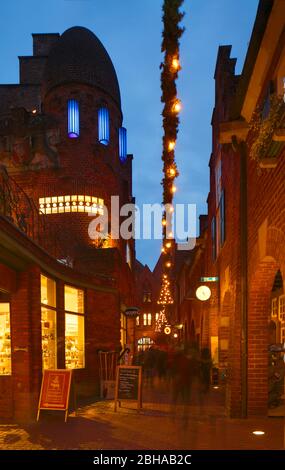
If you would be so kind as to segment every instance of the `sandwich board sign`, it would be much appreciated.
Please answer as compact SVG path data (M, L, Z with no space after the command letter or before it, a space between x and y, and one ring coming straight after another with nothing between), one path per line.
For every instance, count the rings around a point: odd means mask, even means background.
M121 406L121 401L137 401L137 408L140 409L142 408L142 370L141 366L135 366L121 365L117 367L116 379L115 398L115 411L117 411L117 404L119 401L119 406Z
M37 420L38 422L41 409L42 410L60 410L65 412L65 422L67 421L69 402L72 374L72 370L64 369L59 369L55 370L44 370L43 375L40 395L38 407Z

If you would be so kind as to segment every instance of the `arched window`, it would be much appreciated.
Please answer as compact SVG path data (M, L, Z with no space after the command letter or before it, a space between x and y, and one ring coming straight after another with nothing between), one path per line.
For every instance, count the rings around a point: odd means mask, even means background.
M120 128L119 129L119 156L121 161L124 163L127 157L127 132L126 128L122 127Z
M98 138L100 143L104 145L108 145L109 144L110 134L109 111L107 107L101 107L98 111Z
M143 285L143 302L146 303L146 302L148 303L152 302L152 291L150 283L146 281Z
M71 99L69 100L68 101L68 137L71 138L78 138L79 136L80 131L79 120L79 104L77 100Z

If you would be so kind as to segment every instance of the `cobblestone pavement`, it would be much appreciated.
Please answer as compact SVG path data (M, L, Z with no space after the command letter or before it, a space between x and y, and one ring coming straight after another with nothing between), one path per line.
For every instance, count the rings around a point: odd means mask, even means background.
M236 419L232 420L225 417L222 397L219 391L212 389L205 404L187 406L179 405L175 407L170 404L166 386L165 393L147 386L144 390L144 401L143 408L139 413L132 404L125 401L115 414L113 401L99 401L78 409L76 415L72 413L65 424L61 413L48 416L42 412L40 422L22 426L16 425L0 425L0 448L9 450L52 449L82 449L95 450L108 449L129 450L133 449L144 450L168 449L172 450L191 449L284 449L284 418L261 418L242 420ZM261 436L256 436L251 433L256 430L263 430L265 434Z

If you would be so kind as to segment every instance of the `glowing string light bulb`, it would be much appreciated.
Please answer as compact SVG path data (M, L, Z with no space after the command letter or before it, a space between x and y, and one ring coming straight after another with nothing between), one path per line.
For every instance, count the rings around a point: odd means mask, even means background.
M173 108L172 108L175 113L179 113L181 111L182 105L181 107L181 102L178 100L176 100L173 106Z
M170 141L168 145L168 150L170 151L174 150L176 144L175 141Z
M172 61L172 67L175 71L180 69L180 65L179 61L175 56Z

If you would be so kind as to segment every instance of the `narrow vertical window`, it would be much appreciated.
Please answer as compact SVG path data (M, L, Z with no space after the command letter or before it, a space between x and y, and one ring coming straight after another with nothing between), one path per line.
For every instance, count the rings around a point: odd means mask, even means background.
M68 100L68 137L71 138L78 138L79 136L79 105L78 101L71 99L72 100Z
M121 161L123 162L126 160L127 156L127 132L126 128L122 127L120 128L119 129L119 156Z
M131 268L131 251L129 243L127 241L126 250L126 261L130 268Z
M105 107L103 107L99 109L98 114L98 130L99 142L104 145L109 145L110 135L109 110Z
M226 233L225 235L225 194L224 189L221 194L220 205L220 243L222 247L224 245Z
M211 226L211 230L212 248L212 260L215 261L216 259L216 217L214 216L212 220Z

